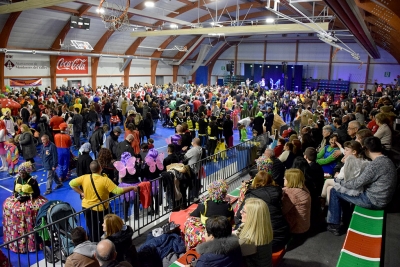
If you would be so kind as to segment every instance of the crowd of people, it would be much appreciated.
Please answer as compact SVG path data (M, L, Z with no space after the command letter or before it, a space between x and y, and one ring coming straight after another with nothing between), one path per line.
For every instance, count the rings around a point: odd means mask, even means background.
M339 236L348 225L352 204L376 210L384 208L390 203L396 187L396 168L393 161L398 156L395 151L399 148L398 133L395 129L396 119L400 110L400 87L394 89L377 85L374 92L363 91L360 95L356 90L338 95L307 89L301 93L282 90L268 90L264 88L239 86L234 87L172 84L161 86L135 84L132 88L112 84L94 89L87 86L80 88L57 87L53 90L25 89L12 91L8 96L21 104L21 109L3 109L0 126L0 156L2 163L0 171L7 171L11 174L18 173L13 196L8 200L39 208L44 202L30 173L35 170L35 157L40 154L47 177L45 196L63 185L70 176L70 169L75 167L78 177L68 182L72 189L80 195L88 228L76 230L75 253L86 249L78 245L93 241L98 243L95 255L100 266L109 266L111 261L128 260L118 252L129 248L125 244L122 249L111 236L120 231L131 232L123 223L129 220L128 211L133 203L133 216L136 221L139 217L136 193L140 187L150 186L149 216L158 216L160 209L160 195L154 178L167 177L171 171L188 166L186 173L193 179L178 185L183 201L177 202L174 194L167 190L168 202L167 210L185 209L189 202L199 198L201 169L197 162L220 151L233 147L233 130L238 130L241 143L253 138L259 146L255 169L251 171L251 179L243 182L239 202L234 209L226 200L227 187L224 181L217 181L209 186L207 195L185 224L185 249L197 249L201 255L197 266L208 266L214 262L230 266L271 266L272 253L283 249L291 237L304 237L313 226L320 225L322 210L327 212L328 231ZM95 209L86 209L108 199L111 194L123 194L125 218L109 218L109 204L97 205ZM156 149L153 137L160 125L176 129L168 141L166 158ZM35 189L26 191L18 185L25 182ZM26 163L18 164L20 153L30 168L20 168ZM101 256L101 248L108 248L108 257ZM80 151L76 160L71 153L72 148ZM7 232L5 241L9 241L16 236ZM226 244L226 250L220 251L221 244ZM35 205L36 199L41 200L40 205ZM95 245L89 244L91 250L95 249ZM265 138L268 131L272 138Z

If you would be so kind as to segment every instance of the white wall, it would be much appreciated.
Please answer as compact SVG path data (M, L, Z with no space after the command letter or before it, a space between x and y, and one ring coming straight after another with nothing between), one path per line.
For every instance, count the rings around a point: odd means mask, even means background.
M244 73L242 67L244 63L257 64L263 63L265 58L267 64L279 64L283 61L294 64L296 57L296 43L267 43L266 55L264 55L264 43L242 43L238 47L236 75L240 75ZM332 60L331 69L331 79L341 79L350 81L352 87L362 88L366 78L366 71L368 55L357 43L347 44L352 49L359 54L364 64L361 65L345 51L338 51ZM298 64L303 66L303 78L312 77L318 79L329 79L330 46L323 43L300 43L298 45ZM9 59L15 65L10 69L5 66L5 84L9 84L9 78L16 77L21 78L25 77L30 78L36 77L43 79L43 87L50 86L50 69L49 56L13 54L11 58L5 58L6 63ZM387 84L394 83L394 79L400 74L400 66L389 53L379 48L381 59L371 59L370 63L367 88L372 88L375 80ZM97 85L108 85L112 82L119 84L123 81L124 72L119 72L119 68L123 65L124 59L100 58L97 81ZM133 59L130 68L129 84L150 82L151 61L147 59ZM234 60L236 47L232 46L223 53L215 63L212 72L211 83L215 83L218 77L223 77L230 74L225 70L220 68ZM56 82L59 86L66 84L68 80L82 80L82 85L91 84L91 64L89 64L89 75L58 75ZM159 62L156 72L156 76L164 76L164 83L173 82L173 67ZM183 65L178 68L178 82L185 82L184 77L188 77L192 67L191 65ZM384 77L385 72L390 72L390 77ZM15 66L26 66L26 68L19 68Z

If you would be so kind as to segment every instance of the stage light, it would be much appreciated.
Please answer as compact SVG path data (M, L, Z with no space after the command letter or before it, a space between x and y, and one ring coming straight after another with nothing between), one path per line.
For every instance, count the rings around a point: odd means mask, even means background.
M147 1L143 4L147 7L154 7L155 5L155 3L151 1Z
M266 21L266 23L274 23L275 21L275 19L273 18L267 18Z
M278 66L275 67L278 68Z

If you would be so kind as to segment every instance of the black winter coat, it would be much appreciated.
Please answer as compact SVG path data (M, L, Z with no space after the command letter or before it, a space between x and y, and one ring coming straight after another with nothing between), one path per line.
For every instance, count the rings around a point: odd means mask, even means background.
M108 239L114 243L116 249L117 255L117 256L116 260L119 262L127 260L128 259L125 259L130 257L130 251L132 244L132 240L133 232L132 228L128 225L123 225L123 226L122 230L112 235L107 237L107 239Z
M231 136L233 136L233 121L231 120L227 120L223 122L223 135L226 139L227 138Z
M87 174L91 174L90 168L90 164L93 160L90 155L86 152L83 153L83 154L78 157L77 163L77 167L76 169L77 173L77 177Z
M92 135L90 138L89 143L90 141L92 151L95 152L99 152L102 144L103 142L103 136L104 132L102 128L98 128Z
M272 227L273 231L272 250L274 252L281 250L287 243L290 237L290 229L288 224L282 213L282 191L281 187L277 186L266 186L255 189L248 189L245 195L245 200L249 198L255 198L262 199L267 204L269 209ZM244 200L242 204L236 213L235 219L235 223L238 224L241 222L241 214L240 212L243 208L245 202Z
M127 152L128 152L133 156L135 155L134 151L130 143L126 140L124 140L117 145L116 150L116 154L117 160L120 160L121 158L122 153Z
M255 119L254 117L253 124L253 130L256 130L257 131L257 135L259 135L263 134L263 128L264 118L262 117L256 117Z

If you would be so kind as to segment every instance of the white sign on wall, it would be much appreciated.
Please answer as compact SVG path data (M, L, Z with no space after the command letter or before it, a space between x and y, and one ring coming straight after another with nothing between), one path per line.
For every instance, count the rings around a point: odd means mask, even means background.
M14 60L13 55L6 55L5 62L5 66L8 70L12 70L13 68L20 69L49 69L50 67L49 62L41 61L25 61L22 59L15 59Z

